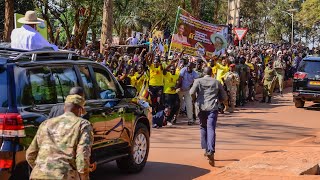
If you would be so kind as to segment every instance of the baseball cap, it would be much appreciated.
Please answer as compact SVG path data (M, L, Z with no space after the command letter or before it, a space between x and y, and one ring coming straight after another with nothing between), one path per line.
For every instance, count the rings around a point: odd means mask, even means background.
M77 105L83 108L84 108L85 103L85 99L81 96L76 94L72 95L68 95L65 101L65 103L71 103L75 105Z

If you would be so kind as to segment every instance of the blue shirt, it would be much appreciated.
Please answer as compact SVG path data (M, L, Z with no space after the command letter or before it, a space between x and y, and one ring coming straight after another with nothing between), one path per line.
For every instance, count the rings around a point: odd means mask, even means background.
M156 124L160 127L164 126L163 125L163 122L165 118L167 118L165 115L164 110L158 112L154 115L153 115L152 119L152 123L155 124Z
M185 68L182 68L180 72L180 76L182 79L181 85L181 89L182 91L186 91L190 90L192 83L193 85L194 80L198 78L198 74L193 70L192 71L190 74L187 70L187 67L183 67Z

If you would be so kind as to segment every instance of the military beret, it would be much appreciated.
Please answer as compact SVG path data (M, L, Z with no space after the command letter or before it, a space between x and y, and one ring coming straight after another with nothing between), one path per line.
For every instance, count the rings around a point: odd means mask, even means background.
M68 95L65 101L65 103L71 103L75 105L79 105L80 107L84 107L85 103L85 99L81 96L76 94L74 95Z
M235 67L237 65L234 64L230 64L229 67Z

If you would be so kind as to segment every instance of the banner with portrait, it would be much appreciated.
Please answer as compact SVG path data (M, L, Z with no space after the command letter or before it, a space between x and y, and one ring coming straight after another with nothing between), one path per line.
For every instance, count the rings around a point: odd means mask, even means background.
M184 10L179 7L178 10L174 30L174 34L173 34L170 48L171 52L180 52L185 48L185 54L193 56L198 56L198 54L204 55L210 57L214 55L218 56L224 54L227 47L227 41L228 27L223 25L216 25L196 19L195 17L191 16L191 14Z

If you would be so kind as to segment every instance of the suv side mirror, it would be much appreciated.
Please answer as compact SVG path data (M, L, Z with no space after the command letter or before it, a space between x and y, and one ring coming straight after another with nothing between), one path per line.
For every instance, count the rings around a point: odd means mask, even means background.
M124 97L127 98L132 98L136 97L137 93L137 89L134 87L130 85L128 85L124 87L124 92L125 90L124 95Z

